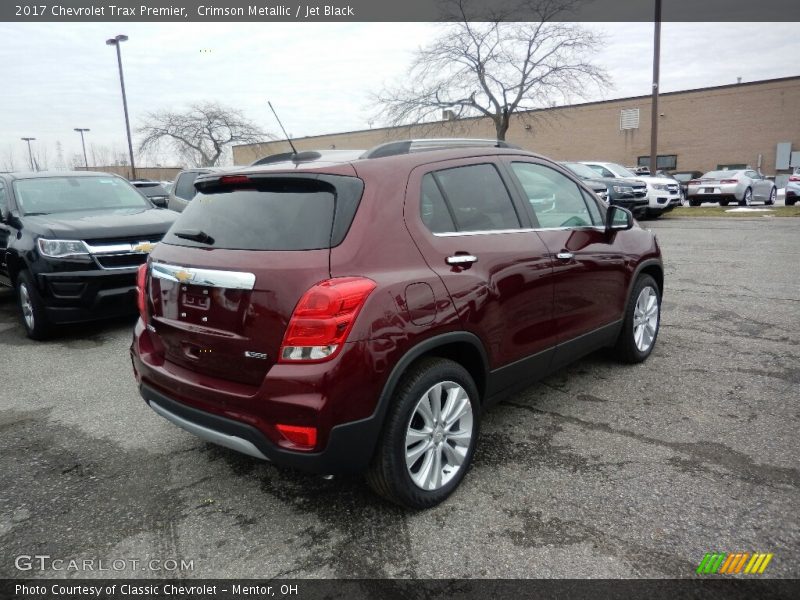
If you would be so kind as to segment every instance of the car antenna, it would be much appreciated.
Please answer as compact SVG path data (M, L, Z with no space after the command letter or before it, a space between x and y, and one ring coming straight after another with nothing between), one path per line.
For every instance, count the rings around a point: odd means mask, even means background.
M268 104L283 132L286 137L287 141L291 147L294 155L297 155L298 153L286 131L279 118L270 101L268 99Z

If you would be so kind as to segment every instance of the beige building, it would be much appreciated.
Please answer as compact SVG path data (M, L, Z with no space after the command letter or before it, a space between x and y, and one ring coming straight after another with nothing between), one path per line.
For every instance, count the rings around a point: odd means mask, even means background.
M794 153L800 151L800 76L660 94L659 102L659 169L709 171L723 165L759 167L767 175L787 173L785 169L776 169L777 145L789 143ZM640 97L594 102L527 112L513 116L507 136L509 142L557 160L604 160L627 165L648 164L650 150L651 96ZM495 131L490 119L474 118L418 126L372 129L292 139L298 151L326 149L366 149L388 141L422 137L462 137L495 138ZM234 164L248 164L261 157L290 150L285 140L236 146L233 150Z

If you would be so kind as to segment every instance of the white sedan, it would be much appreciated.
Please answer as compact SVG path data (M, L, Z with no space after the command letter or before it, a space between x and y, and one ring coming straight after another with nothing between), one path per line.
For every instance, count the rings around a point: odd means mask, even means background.
M726 206L733 201L742 206L749 206L755 201L762 202L766 205L773 205L777 196L777 189L773 181L753 170L744 170L726 170L710 171L698 179L693 179L688 182L687 196L690 206L699 206L704 202L717 202L722 206Z

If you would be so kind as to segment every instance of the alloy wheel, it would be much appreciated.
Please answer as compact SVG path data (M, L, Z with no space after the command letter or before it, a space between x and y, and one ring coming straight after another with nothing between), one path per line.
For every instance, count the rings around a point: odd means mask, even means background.
M417 487L430 491L437 490L443 487L459 472L469 451L474 429L474 421L471 402L465 389L453 381L447 381L436 384L424 393L416 405L407 426L405 440L405 457L408 474Z
M659 323L659 315L658 296L656 291L652 287L648 286L642 289L637 299L634 311L633 322L633 328L634 342L637 348L641 352L645 352L649 350L655 338Z

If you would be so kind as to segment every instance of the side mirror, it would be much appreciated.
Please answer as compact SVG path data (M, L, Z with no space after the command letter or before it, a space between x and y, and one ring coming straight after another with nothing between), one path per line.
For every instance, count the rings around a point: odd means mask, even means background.
M158 208L167 208L167 197L153 197L152 199L151 197L151 202Z
M633 226L634 218L631 212L624 208L614 205L610 205L607 210L606 217L606 232L630 230Z

